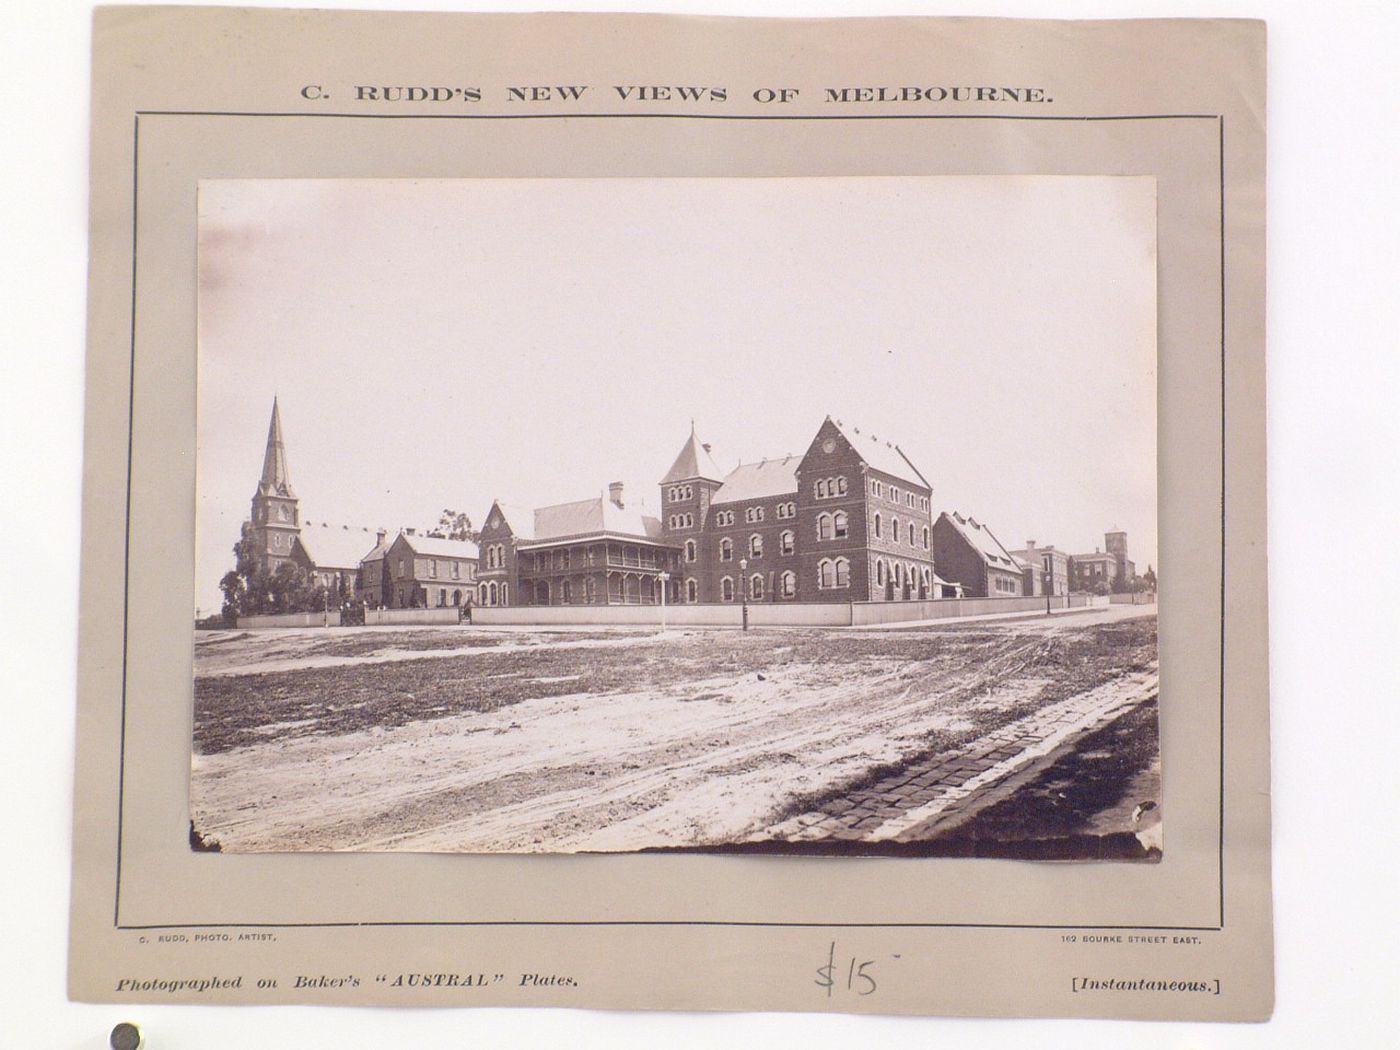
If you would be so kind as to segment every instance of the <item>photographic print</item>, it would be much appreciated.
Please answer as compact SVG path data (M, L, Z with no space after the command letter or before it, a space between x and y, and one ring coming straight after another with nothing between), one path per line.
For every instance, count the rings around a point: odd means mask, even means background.
M196 597L189 833L192 850L232 852L361 851L536 853L666 851L1154 862L1164 851L1157 662L1156 183L1150 176L207 180L199 183Z

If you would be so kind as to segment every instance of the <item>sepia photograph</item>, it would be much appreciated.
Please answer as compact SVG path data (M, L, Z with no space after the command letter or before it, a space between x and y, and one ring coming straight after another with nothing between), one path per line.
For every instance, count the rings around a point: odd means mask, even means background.
M993 176L765 178L213 179L198 183L198 370L190 849L202 852L390 851L464 853L680 852L1154 862L1164 853L1158 682L1156 180L1147 176Z

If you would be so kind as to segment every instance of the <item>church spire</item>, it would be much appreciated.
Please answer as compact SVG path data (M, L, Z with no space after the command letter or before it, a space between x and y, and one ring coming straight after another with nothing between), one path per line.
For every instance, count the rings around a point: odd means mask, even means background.
M268 434L263 467L259 487L260 495L278 495L296 498L291 486L287 464L278 401L275 395Z

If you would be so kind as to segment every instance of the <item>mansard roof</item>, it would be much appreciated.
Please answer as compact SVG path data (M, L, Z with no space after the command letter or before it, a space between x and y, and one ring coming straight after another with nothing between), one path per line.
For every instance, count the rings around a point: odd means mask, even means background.
M729 473L720 489L715 492L712 504L737 503L786 495L795 495L798 489L796 471L801 461L801 457L790 455L780 459L766 459L756 463L741 464Z
M898 445L836 419L831 419L832 423L870 468L915 486L930 490L932 486Z
M706 446L700 442L692 422L690 435L671 467L659 483L663 485L686 480L701 479L719 482L724 480L724 474L716 464Z
M275 396L269 427L263 467L258 489L259 494L265 496L282 496L295 499L295 494L291 486L282 431L278 401Z
M959 512L945 512L940 517L948 520L974 551L979 554L988 566L1010 572L1021 572L1025 567L1024 563L1012 556L986 525L978 522L974 517L964 517Z

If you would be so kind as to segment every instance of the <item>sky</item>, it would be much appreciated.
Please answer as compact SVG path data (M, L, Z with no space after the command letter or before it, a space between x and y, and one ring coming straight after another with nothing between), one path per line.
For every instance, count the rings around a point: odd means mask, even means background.
M446 507L467 512L479 526L495 497L531 506L592 497L616 479L655 512L662 477L694 424L721 466L804 451L826 414L899 444L932 484L935 510L956 510L985 522L1010 550L1032 539L1080 554L1103 546L1103 532L1123 528L1139 571L1156 562L1156 182L1147 176L912 177L739 179L206 180L199 185L197 606L211 612L259 476L273 396L280 400L290 473L304 520L371 528L430 527Z

